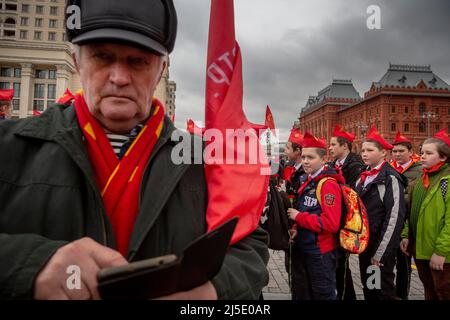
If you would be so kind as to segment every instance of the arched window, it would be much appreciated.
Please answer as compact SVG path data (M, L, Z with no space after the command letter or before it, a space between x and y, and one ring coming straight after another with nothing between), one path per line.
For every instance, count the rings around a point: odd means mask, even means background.
M12 18L11 17L7 18L4 22L6 24L15 25L16 23L16 21Z

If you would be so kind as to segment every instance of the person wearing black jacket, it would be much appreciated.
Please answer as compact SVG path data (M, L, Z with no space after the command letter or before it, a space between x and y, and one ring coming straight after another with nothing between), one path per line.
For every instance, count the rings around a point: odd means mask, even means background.
M385 141L373 127L362 147L362 157L365 164L369 166L370 170L363 172L357 183L357 191L365 206L368 214L370 238L368 248L358 256L365 300L388 300L397 299L394 281L395 277L394 270L396 262L397 251L399 247L401 231L406 211L404 192L408 180L400 174L385 161L387 150L392 150L392 145ZM378 281L381 287L376 286ZM376 278L379 274L379 282Z
M351 152L352 148L352 144L355 138L355 135L344 131L340 125L337 125L334 130L333 135L330 141L329 151L334 160L331 164L336 169L341 171L347 185L351 186L352 188L356 188L356 182L360 177L361 173L365 167L361 157ZM349 254L344 250L339 247L338 252L336 274L337 300L356 300L356 296L353 283L351 271L348 262Z

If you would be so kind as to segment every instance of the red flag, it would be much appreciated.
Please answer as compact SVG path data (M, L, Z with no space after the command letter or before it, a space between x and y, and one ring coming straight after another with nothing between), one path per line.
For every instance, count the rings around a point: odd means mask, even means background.
M270 168L261 146L257 140L256 161L253 165L248 157L255 156L248 153L251 139L257 139L257 134L253 131L245 140L245 155L242 155L242 149L226 142L226 129L238 129L249 130L253 127L248 121L243 110L242 58L239 46L235 39L234 20L234 9L233 0L212 0L209 33L206 86L206 108L205 113L206 129L218 129L224 135L224 154L230 152L235 156L245 156L245 164L232 164L224 162L224 164L210 163L209 154L205 155L206 164L205 168L208 190L208 199L207 217L208 230L212 230L233 217L239 216L239 221L230 243L235 243L249 234L257 228L266 199L270 172ZM269 171L263 176L264 170ZM208 145L213 142L206 141Z
M60 97L57 101L58 104L67 104L71 103L74 98L74 97L70 90L68 89L66 89L66 90L62 97Z
M201 128L196 125L192 119L189 119L187 122L187 131L192 134L200 135L204 136L203 135L205 132L205 128Z
M172 114L171 119L171 120L174 124L175 120L175 114Z
M41 115L42 112L37 110L33 110L33 116L37 116Z
M276 136L275 129L275 125L272 113L271 112L269 105L267 105L266 110L266 117L265 124L271 131L274 136Z
M14 96L14 89L0 89L0 100L5 101L12 101L12 100Z

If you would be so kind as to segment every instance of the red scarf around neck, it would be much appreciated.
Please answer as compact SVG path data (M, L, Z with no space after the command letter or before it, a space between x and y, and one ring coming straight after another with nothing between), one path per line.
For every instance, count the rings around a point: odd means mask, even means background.
M430 168L422 168L423 173L422 182L425 188L428 189L429 185L429 175L430 173L434 173L440 170L442 166L444 166L446 162L439 162L439 163Z
M364 183L367 178L367 177L376 175L381 171L384 166L386 162L383 162L379 167L378 169L373 169L369 171L365 171L361 173L360 182L362 184Z
M117 248L122 255L126 256L131 235L139 208L139 195L141 182L145 167L163 128L164 110L162 105L157 99L153 99L154 113L149 119L123 157L120 161L115 154L103 128L90 112L82 94L76 94L75 99L75 108L79 124L84 136L90 160L95 173L97 185L101 193L104 205L112 226L115 235Z

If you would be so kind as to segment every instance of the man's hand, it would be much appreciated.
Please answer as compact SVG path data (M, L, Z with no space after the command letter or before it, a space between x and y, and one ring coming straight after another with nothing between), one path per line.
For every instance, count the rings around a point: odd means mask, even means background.
M79 300L100 299L97 287L97 272L101 269L107 267L119 266L129 264L124 257L118 252L101 245L89 238L84 238L65 245L57 250L37 277L34 284L34 298L38 300ZM67 280L70 275L67 272L67 268L72 265L80 267L81 289L69 289L67 285Z
M384 265L379 261L373 258L371 260L371 264L378 267L383 267Z
M175 293L167 296L161 297L155 300L216 300L218 299L216 290L210 281L201 286L195 288L188 291Z
M436 255L438 254L433 254L430 261L430 268L437 271L443 271L445 260L446 258L442 256Z
M409 240L407 239L402 239L401 243L400 244L400 248L403 253L408 256L410 255L408 251Z
M288 216L291 220L295 221L296 216L299 214L299 211L295 209L291 208L290 207L287 211Z

